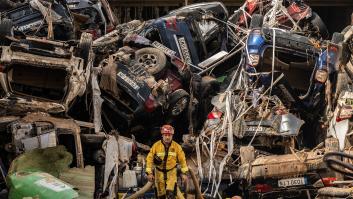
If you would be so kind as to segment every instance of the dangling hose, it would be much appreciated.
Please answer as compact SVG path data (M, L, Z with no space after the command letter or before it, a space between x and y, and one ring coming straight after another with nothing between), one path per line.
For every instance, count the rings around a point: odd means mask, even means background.
M198 181L193 171L190 169L189 172L195 188L196 194L196 198L199 199L203 199L203 198L200 188Z
M148 181L141 189L130 196L124 199L137 199L139 197L143 196L145 193L146 192L150 190L152 188L153 182Z
M123 199L136 199L139 197L143 196L143 194L152 188L153 182L147 182L141 189L130 196ZM196 198L199 199L203 199L203 197L200 189L199 186L198 180L197 180L195 175L193 171L191 170L189 170L190 175L194 185L196 193ZM183 198L183 194L181 192L179 188L177 188L177 198Z

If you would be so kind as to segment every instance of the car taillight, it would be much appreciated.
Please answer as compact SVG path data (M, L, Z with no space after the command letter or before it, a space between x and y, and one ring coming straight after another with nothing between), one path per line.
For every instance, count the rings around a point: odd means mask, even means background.
M207 119L217 119L221 118L222 114L222 112L218 112L212 111L214 112L209 113Z
M165 18L165 20L166 28L175 30L176 32L177 30L177 21L175 16L170 16L172 17Z
M325 177L327 178L322 178L322 182L326 188L326 186L333 186L333 184L332 183L338 179L335 177Z
M156 103L154 98L151 94L145 102L145 108L147 112L153 112L155 108L155 105Z
M256 192L263 193L269 192L272 191L272 186L267 184L256 184L255 186Z
M339 122L346 119L350 119L352 117L353 113L353 107L349 105L344 105L341 107L340 108L336 118L336 122Z

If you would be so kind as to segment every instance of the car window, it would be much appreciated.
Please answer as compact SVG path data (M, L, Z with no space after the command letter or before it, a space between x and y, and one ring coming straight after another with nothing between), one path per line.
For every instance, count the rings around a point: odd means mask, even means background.
M202 20L197 23L197 25L198 25L201 32L202 36L203 37L205 38L209 32L213 30L218 28L218 24L217 23L213 21Z
M201 38L198 39L199 44L198 42L197 46L204 49L203 55L200 56L201 60L204 60L210 57L219 51L221 47L221 42L219 42L219 31L220 29L219 24L212 20L202 19L195 23L199 32ZM199 42L203 42L203 44L201 43Z

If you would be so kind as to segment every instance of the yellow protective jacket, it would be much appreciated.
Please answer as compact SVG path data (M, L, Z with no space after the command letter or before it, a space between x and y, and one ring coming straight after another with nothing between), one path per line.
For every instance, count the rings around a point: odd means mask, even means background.
M179 163L181 167L181 171L185 174L188 170L185 155L180 145L177 143L173 141L172 142L169 147L168 151L168 155L166 164L166 168L163 168L165 155L166 155L166 148L162 141L160 140L155 143L152 147L147 157L146 173L151 174L154 163L153 164L154 155L156 155L163 160L162 164L160 166L154 165L160 170L170 170L176 167L177 163Z

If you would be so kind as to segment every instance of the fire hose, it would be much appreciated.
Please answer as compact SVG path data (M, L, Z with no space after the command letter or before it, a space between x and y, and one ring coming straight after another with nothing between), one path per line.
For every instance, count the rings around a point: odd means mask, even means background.
M145 193L146 192L152 188L153 182L147 182L141 189L130 196L124 199L137 199L139 197L143 196ZM203 197L201 191L199 187L199 184L197 179L193 171L191 170L189 170L190 175L194 185L196 193L196 198L199 199L203 199ZM183 198L182 194L178 187L177 192L177 198Z

